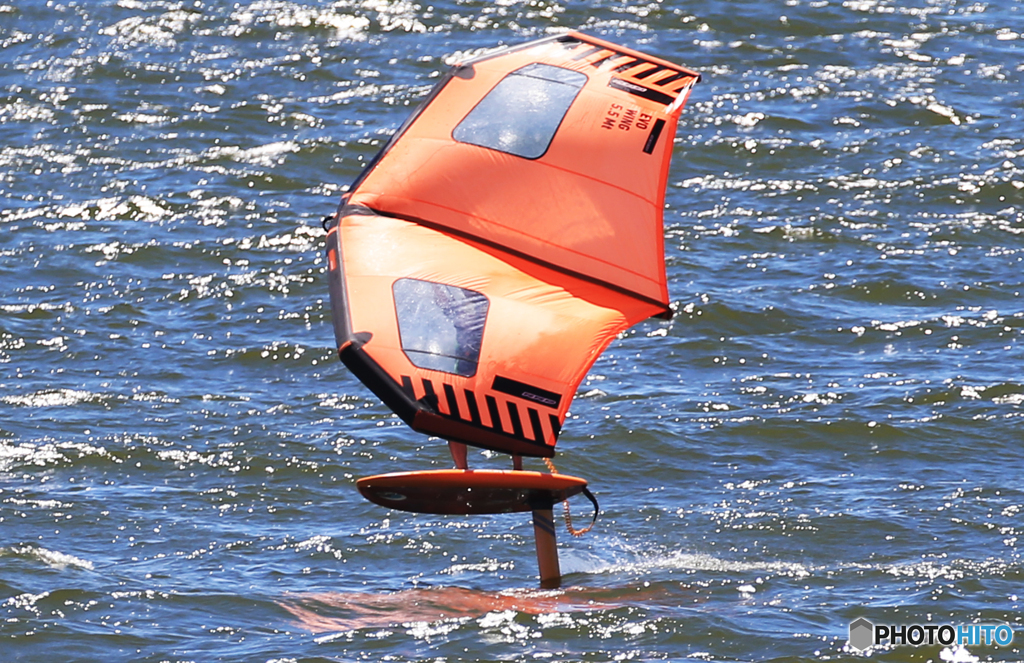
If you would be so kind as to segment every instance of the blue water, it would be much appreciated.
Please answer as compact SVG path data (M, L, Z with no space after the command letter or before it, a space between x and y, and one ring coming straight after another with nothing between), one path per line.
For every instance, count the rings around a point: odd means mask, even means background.
M1024 3L910 0L628 3L338 1L0 0L0 661L648 661L1021 660L1022 656L1024 416L1024 102ZM702 71L679 128L664 218L674 321L646 321L614 343L583 382L559 443L558 469L588 479L602 506L597 527L581 539L560 534L564 588L539 591L528 516L439 517L385 511L358 496L355 478L385 472L450 466L446 447L409 431L344 369L334 354L320 224L348 185L452 61L497 45L517 43L574 27ZM847 625L858 617L892 624L1008 623L1020 631L1010 646L848 648ZM506 467L503 459L471 451L473 467ZM589 504L572 501L577 524L589 520Z

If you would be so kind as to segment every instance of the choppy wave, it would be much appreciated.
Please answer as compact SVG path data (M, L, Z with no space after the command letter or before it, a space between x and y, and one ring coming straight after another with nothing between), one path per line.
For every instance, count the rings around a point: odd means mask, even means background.
M84 569L90 571L94 569L93 563L85 559L69 554L32 545L6 547L0 549L0 558L10 556L41 563L58 571L70 568ZM19 607L25 607L47 596L49 592L37 595L24 594L17 598L9 599L10 604L20 604ZM23 601L21 597L26 597L28 601Z

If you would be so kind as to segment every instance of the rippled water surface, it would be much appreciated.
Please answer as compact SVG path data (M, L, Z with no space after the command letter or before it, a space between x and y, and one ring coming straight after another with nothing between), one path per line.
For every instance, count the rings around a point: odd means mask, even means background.
M0 9L0 655L3 661L615 661L1018 660L1022 657L1024 461L1024 282L1024 3L939 0L630 3L323 1L8 0ZM526 516L444 517L388 512L359 498L354 479L373 473L449 466L446 448L402 426L335 358L319 220L451 62L497 45L523 42L571 27L691 66L704 75L681 119L667 199L665 236L675 320L644 322L613 344L581 387L559 444L558 469L589 479L604 510L595 530L578 540L561 534L564 589L538 591L531 527ZM847 647L847 625L861 615L878 623L1008 623L1021 630L1009 647ZM474 467L503 467L503 460L472 452ZM576 518L588 518L588 504L573 502Z

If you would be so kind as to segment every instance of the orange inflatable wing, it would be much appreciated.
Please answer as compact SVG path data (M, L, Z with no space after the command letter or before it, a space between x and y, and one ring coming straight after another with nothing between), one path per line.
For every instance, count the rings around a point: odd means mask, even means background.
M513 454L550 457L573 394L593 362L617 334L644 318L669 313L661 211L678 114L698 74L576 32L500 51L455 67L356 181L330 225L327 243L333 317L340 356L346 365L410 426L423 433Z

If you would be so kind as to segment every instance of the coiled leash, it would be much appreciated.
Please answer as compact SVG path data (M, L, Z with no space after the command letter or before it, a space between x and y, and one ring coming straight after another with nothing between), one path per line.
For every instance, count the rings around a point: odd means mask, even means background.
M596 523L599 512L599 504L595 497L588 488L583 487L582 492L590 501L593 504L594 510L592 522L587 527L580 529L573 528L570 507L568 499L563 502L564 510L564 517L567 529L570 534L575 537L580 537L590 531ZM548 458L543 459L551 474L557 474L558 472L553 462Z

